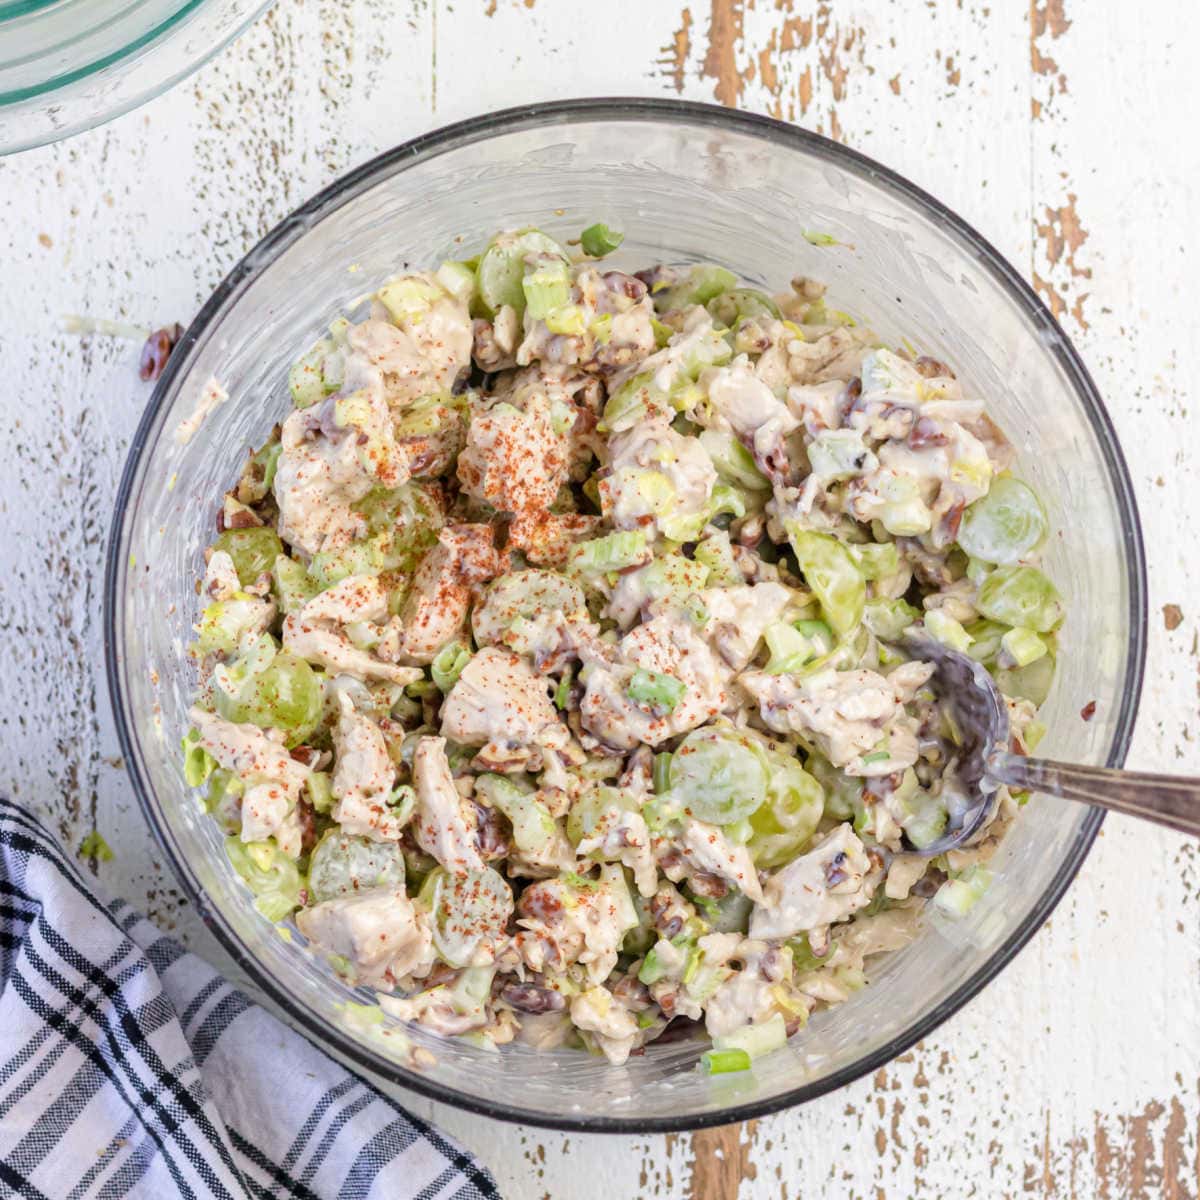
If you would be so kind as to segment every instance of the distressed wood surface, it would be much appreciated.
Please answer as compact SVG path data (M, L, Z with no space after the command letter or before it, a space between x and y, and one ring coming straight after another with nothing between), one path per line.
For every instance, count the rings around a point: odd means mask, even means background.
M791 0L610 0L602 7L555 0L285 0L199 75L137 112L66 143L0 161L0 339L6 467L0 477L0 745L0 790L37 805L71 847L98 829L115 855L88 868L202 953L221 957L159 861L118 756L104 681L98 589L115 480L148 388L136 381L137 344L59 332L60 313L85 313L147 325L189 319L225 270L286 211L347 168L411 135L486 109L569 94L667 94L736 105L814 127L899 169L965 215L1021 267L1062 320L1094 372L1125 444L1145 523L1151 570L1151 658L1132 763L1200 773L1200 568L1191 552L1200 436L1197 415L1200 146L1192 122L1200 101L1200 10L1188 0L1129 6L1101 0L917 0L820 4ZM875 1075L804 1109L693 1136L599 1139L499 1125L412 1097L412 1104L482 1155L511 1199L654 1197L1050 1197L1200 1200L1200 865L1193 842L1114 817L1056 916L995 984L921 1046Z

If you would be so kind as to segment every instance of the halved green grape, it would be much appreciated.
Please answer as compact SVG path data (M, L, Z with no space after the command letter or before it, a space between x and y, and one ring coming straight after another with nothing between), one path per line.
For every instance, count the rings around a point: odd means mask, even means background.
M686 277L678 283L652 292L652 298L655 308L660 314L693 305L705 305L720 294L736 287L738 278L726 268L709 264L698 264L690 269Z
M256 583L260 576L271 571L278 556L284 553L282 542L274 530L266 527L227 530L221 533L213 544L214 551L224 551L230 555L242 586L248 587Z
M255 897L254 907L271 922L282 921L300 905L300 897L303 881L296 863L285 855L272 840L243 843L238 837L228 837L225 843L226 852L236 872L247 884Z
M993 480L987 494L969 506L964 512L958 535L958 544L972 557L989 563L1012 565L1027 557L1044 541L1048 528L1047 516L1037 496L1028 485L1012 477L1000 477Z
M750 815L751 836L747 844L755 865L760 868L780 867L798 855L811 840L823 815L825 804L825 794L821 784L794 759L781 754L769 755L770 779L768 795L764 803Z
M580 237L580 243L584 253L593 258L600 258L614 251L622 244L624 237L622 233L611 230L605 223L598 222L583 230Z
M1010 566L1000 568L990 574L980 587L975 606L981 614L1013 627L1021 627L1041 634L1052 630L1061 622L1065 611L1062 600L1056 588L1040 570L1027 566Z
M602 785L596 785L583 792L573 804L566 818L566 830L568 839L575 845L594 833L601 819L611 809L634 812L640 811L640 805L636 797L624 789Z
M325 833L312 851L309 868L309 888L315 900L322 901L379 887L405 885L405 862L399 843L376 841L365 837L346 834L335 828Z
M864 577L848 551L837 539L829 535L801 529L788 522L788 535L803 576L819 601L823 615L833 630L843 636L860 624L866 603L866 587Z
M526 625L536 617L557 611L569 616L586 612L586 597L579 584L556 572L530 568L501 575L489 587L482 603L475 608L472 617L473 630L478 644L505 643L523 654L528 648L523 634Z
M264 728L277 728L287 731L287 745L299 745L320 724L323 708L323 690L320 680L308 662L285 650L275 655L265 669L238 677L239 665L235 663L230 673L239 686L239 694L234 697L218 686L214 691L217 710L222 717L236 723L249 723Z
M479 950L502 936L515 906L509 884L493 868L453 876L439 868L428 877L422 887L422 893L430 897L433 917L432 928L434 945L446 963L459 968L470 966Z
M479 297L493 316L503 305L509 305L520 314L524 311L526 299L522 284L526 271L526 255L547 255L567 261L565 251L556 241L534 228L497 234L480 258L477 274Z
M197 629L198 637L193 651L200 656L217 652L231 655L237 648L243 633L259 624L263 611L262 602L256 598L247 597L215 601L204 608Z
M853 820L862 809L862 794L865 787L861 778L849 776L834 766L822 755L815 753L808 755L806 766L808 773L819 782L823 789L825 811L829 816L839 820Z
M689 734L675 752L671 761L669 775L671 794L697 819L713 824L724 825L749 817L766 799L770 784L767 757L763 745L751 737L731 729L704 727Z
M276 594L279 600L279 606L285 615L298 611L320 591L319 583L311 578L303 564L284 555L276 557L273 570Z
M706 303L706 308L715 321L729 328L734 328L744 320L763 316L778 319L781 315L778 306L770 296L760 290L749 288L733 288L714 297Z

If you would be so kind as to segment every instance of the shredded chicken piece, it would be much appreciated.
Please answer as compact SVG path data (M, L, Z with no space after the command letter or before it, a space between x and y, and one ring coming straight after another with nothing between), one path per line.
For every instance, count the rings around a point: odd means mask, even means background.
M473 806L458 793L446 758L444 738L422 737L417 743L413 760L413 774L418 803L414 826L417 843L451 873L457 875L484 870L486 865L479 852L476 835L476 820Z

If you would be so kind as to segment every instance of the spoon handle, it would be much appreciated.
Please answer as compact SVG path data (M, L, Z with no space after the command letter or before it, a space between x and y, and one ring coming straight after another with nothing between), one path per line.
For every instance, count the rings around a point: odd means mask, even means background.
M997 752L988 759L988 774L1008 786L1084 802L1151 821L1185 833L1200 835L1200 779L1152 774L1119 769L1076 765Z

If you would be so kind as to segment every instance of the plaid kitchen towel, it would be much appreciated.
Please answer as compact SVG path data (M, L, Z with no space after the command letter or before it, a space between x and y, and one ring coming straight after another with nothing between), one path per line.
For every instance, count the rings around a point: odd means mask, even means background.
M254 1200L297 1198L475 1200L500 1196L490 1175L463 1150L307 1043L125 904L104 904L39 823L24 809L0 799L0 1196L55 1200L123 1197Z

